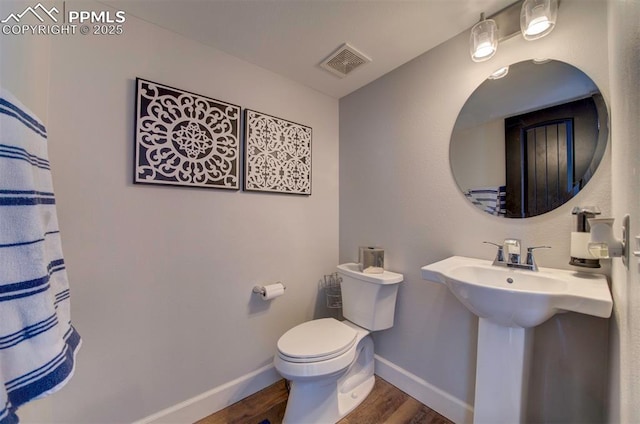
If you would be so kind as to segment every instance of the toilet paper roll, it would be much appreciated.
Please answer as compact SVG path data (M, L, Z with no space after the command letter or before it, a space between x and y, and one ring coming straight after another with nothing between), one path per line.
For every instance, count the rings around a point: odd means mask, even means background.
M264 286L264 291L261 296L263 300L269 300L280 296L284 294L285 288L282 283L277 283L273 284Z

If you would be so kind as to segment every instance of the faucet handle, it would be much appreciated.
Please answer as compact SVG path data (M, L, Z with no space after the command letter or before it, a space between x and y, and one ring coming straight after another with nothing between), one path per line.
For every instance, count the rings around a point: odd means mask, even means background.
M527 247L527 252L531 252L536 249L552 249L552 247L550 246L533 246L531 247Z
M487 241L483 241L484 244L489 244L497 247L497 251L496 256L493 263L495 264L498 263L503 263L504 261L504 249L503 245Z
M534 249L549 249L553 247L549 246L533 246L535 247L531 247L527 248L527 252L526 263L528 265L530 265L532 270L537 271L537 264L535 263L535 259L533 253Z
M529 253L536 249L550 249L553 247L544 245L542 246L536 246L527 248L527 253Z

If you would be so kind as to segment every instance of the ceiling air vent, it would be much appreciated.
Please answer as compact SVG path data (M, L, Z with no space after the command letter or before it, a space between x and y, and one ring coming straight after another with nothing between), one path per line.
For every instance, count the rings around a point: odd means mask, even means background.
M345 77L351 72L362 65L369 63L372 60L348 44L345 43L321 63L320 66L335 75L341 78Z

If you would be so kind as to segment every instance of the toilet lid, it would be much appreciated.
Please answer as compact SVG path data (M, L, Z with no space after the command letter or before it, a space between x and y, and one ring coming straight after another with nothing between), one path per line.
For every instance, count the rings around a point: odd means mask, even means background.
M278 340L277 347L280 354L290 361L295 362L309 362L328 359L338 356L350 349L355 343L357 335L356 330L332 318L326 318L309 321L301 324L289 330Z

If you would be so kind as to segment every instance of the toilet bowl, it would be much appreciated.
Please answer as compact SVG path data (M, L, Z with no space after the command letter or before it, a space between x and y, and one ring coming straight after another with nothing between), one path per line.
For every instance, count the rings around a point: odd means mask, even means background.
M278 341L274 364L277 371L290 382L290 391L283 424L326 424L335 423L350 412L367 397L374 385L374 349L370 332L392 327L398 283L402 281L402 275L386 271L382 274L371 275L360 272L356 263L338 265L338 273L342 279L343 313L345 321L328 318L313 320L300 324L286 332Z
M327 318L306 322L290 330L281 337L278 343L278 351L274 361L275 367L282 376L291 381L290 393L283 423L333 423L352 410L370 393L374 383L374 371L373 342L368 331L348 322L341 322L332 318ZM311 338L316 351L312 353L309 342ZM311 337L300 337L303 333ZM328 342L323 345L322 340Z

